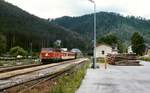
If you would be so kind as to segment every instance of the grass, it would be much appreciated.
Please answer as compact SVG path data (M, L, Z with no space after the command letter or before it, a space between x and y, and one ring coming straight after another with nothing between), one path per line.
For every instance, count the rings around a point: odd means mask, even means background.
M0 62L0 66L3 66L3 64L4 63Z
M53 86L50 93L75 93L75 92L79 87L83 78L84 78L85 74L86 71L89 65L90 64L85 64L85 65L73 73L69 75L67 75L63 77L58 79L57 82L54 87Z
M105 63L105 59L103 58L97 58L97 63Z
M141 57L138 59L145 61L149 61L150 63L150 57Z

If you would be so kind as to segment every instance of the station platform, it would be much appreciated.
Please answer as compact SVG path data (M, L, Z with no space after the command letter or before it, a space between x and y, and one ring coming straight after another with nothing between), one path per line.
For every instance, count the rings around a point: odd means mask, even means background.
M104 65L101 65L99 69L88 69L85 77L82 82L81 86L79 88L76 92L77 93L150 93L150 62L145 62L143 61L141 62L142 66L114 66L108 65L108 68L106 69L104 69Z

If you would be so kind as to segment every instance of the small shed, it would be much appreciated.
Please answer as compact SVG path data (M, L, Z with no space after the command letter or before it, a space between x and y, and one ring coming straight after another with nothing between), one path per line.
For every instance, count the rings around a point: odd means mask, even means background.
M105 44L99 44L96 48L96 57L106 57L107 54L118 54L118 50L117 47L112 46Z

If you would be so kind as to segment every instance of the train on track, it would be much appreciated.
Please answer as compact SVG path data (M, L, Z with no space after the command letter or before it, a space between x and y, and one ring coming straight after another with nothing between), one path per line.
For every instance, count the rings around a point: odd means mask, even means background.
M61 50L63 49L57 48L42 48L40 54L40 59L42 63L43 63L58 62L66 60L76 59L77 57L77 53L76 52L66 51Z

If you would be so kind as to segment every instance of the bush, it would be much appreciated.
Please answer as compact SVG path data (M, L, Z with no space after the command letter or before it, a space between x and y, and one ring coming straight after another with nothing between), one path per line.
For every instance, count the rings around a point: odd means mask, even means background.
M18 46L14 47L10 49L10 54L14 56L21 55L22 56L26 56L27 55L27 51L26 51L22 48Z

